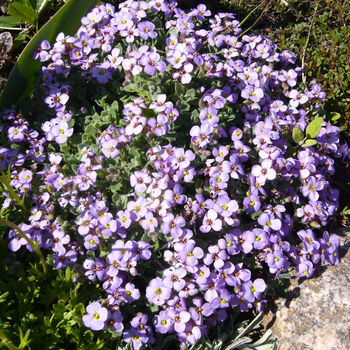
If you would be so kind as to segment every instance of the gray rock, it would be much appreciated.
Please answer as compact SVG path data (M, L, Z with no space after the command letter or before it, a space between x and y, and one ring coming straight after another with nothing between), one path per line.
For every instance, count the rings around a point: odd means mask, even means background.
M350 235L350 231L344 231L339 233L341 247L340 252L341 262L336 266L328 266L323 268L322 273L312 279L301 281L294 279L291 282L287 299L279 299L276 303L278 307L275 315L273 315L272 320L270 314L270 326L273 322L272 329L273 333L278 339L279 350L343 350L350 349Z

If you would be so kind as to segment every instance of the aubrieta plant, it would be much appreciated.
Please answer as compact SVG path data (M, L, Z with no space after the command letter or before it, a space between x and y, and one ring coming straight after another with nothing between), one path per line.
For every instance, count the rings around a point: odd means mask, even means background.
M83 320L85 326L95 331L108 329L119 334L136 349L169 334L175 334L180 343L195 344L213 327L225 320L233 308L240 311L263 310L269 287L280 275L294 270L300 278L310 278L319 264L338 264L338 237L322 229L337 209L339 192L330 186L329 178L334 172L334 158L349 158L348 146L339 142L339 128L325 122L317 113L325 95L314 81L307 86L300 84L301 69L295 65L296 57L291 51L279 52L275 44L262 36L241 35L240 24L232 13L211 14L203 4L185 14L173 0L129 1L120 4L118 9L109 4L99 5L82 19L82 25L74 37L60 33L52 46L45 40L36 51L35 58L45 63L30 106L22 114L10 109L4 113L3 133L9 147L0 149L0 164L5 198L2 216L10 206L18 205L18 223L9 230L9 247L13 252L21 248L47 250L57 268L73 267L80 278L100 286L100 295L92 295Z

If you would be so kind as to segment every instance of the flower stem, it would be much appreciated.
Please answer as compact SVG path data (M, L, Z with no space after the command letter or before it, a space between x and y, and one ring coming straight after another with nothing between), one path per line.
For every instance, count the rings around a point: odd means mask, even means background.
M2 343L10 350L18 350L18 348L14 345L13 344L8 338L2 329L0 329L0 337L1 343Z
M16 230L20 235L20 236L24 238L27 242L33 249L38 256L42 264L44 274L48 273L47 272L47 267L45 259L41 251L35 243L27 237L27 236L21 229L21 228L12 222L2 218L0 218L0 223L12 228Z
M0 180L5 188L6 188L12 197L12 199L16 201L19 206L24 210L24 212L28 213L28 210L23 203L23 202L18 196L11 185L10 184L7 178L7 176L5 172L0 167L0 174L1 172Z
M254 23L248 28L246 30L239 34L238 38L242 37L245 34L253 28L259 21L265 12L268 8L272 0L270 0L267 4L266 6ZM250 12L247 16L241 23L242 26L242 24L249 16L263 4L265 3L264 1L261 3Z
M254 8L254 9L250 11L248 15L241 21L240 26L242 26L249 18L253 13L263 5L265 1L263 1L258 5Z

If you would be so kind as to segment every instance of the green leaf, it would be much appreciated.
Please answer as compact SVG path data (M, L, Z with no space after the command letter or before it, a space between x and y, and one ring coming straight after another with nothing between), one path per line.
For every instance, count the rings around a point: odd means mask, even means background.
M36 0L36 4L35 9L38 14L40 14L51 0Z
M85 15L99 0L70 0L48 21L27 45L20 56L9 77L8 81L0 97L0 106L4 108L11 107L11 105L17 105L27 96L29 96L33 89L33 84L37 78L36 74L40 69L43 63L36 61L32 59L34 53L41 41L45 39L52 43L59 33L63 32L67 35L74 35L81 23L81 17Z
M334 122L341 118L341 114L336 112L332 112L330 113L331 117L331 121Z
M306 131L306 136L311 139L316 138L317 135L321 129L323 121L323 118L321 117L317 117L307 126Z
M175 82L175 95L176 93L177 97L180 97L183 93L184 95L185 89L185 88L183 84L179 82Z
M85 134L90 136L94 136L96 135L96 131L97 131L95 127L93 126L95 125L90 124L90 126L89 124L85 130Z
M146 108L141 108L142 110L142 115L148 119L151 118L155 118L156 116L156 112L154 112L154 110Z
M20 3L24 5L33 9L34 9L35 5L34 7L35 3L34 4L35 0L15 0L15 2Z
M18 26L20 24L20 20L17 19L11 16L0 16L0 30L1 28L1 27L5 27L10 28Z
M317 144L317 141L313 139L307 139L301 146L305 148L312 146Z
M34 9L23 4L18 2L13 2L15 3L11 3L8 7L8 11L11 16L21 21L23 21L31 24L35 24L35 23L38 18L38 16Z
M297 143L301 142L304 138L304 134L302 130L297 127L294 127L292 132L292 136L295 143Z

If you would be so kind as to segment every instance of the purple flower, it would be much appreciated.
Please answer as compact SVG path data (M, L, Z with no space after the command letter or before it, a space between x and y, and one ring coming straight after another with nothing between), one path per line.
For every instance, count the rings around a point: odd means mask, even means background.
M65 121L59 121L59 123L58 124L51 127L50 132L55 142L61 144L65 142L66 142L67 138L71 136L73 133L73 128L69 128L68 123Z
M171 288L170 288L164 284L163 280L158 277L155 277L157 278L151 280L147 288L146 289L146 297L150 303L155 304L160 306L164 304L170 297L171 293Z
M38 48L36 50L33 57L34 60L38 59L41 63L42 62L48 61L51 57L52 56L48 53L48 49L49 51L51 47L49 42L47 40L43 40L40 44Z
M102 330L105 326L105 320L106 322L108 316L108 312L106 308L102 307L100 303L98 302L93 302L87 306L86 310L88 314L84 315L82 318L85 326L95 331Z
M150 176L146 173L142 171L135 171L134 173L130 175L130 184L133 188L134 187L135 192L145 192L147 188L147 186L146 185L151 183L152 180Z
M164 284L171 288L172 288L177 291L179 291L184 288L186 281L185 283L184 277L185 277L187 273L185 269L181 267L177 268L171 268L164 270L163 275L165 276L163 279Z
M181 250L178 252L178 256L181 261L187 265L193 267L197 265L198 261L198 259L200 259L203 257L204 253L202 249L198 247L195 247L195 245L194 241L191 241L183 246Z
M46 97L44 101L48 104L50 108L55 108L57 111L64 110L65 106L65 105L68 101L69 97L67 93L65 93L60 90L56 88L49 92L51 93Z
M313 274L315 270L313 263L307 260L301 262L296 266L296 270L298 274L298 277L303 277L310 278Z
M245 234L245 236L248 240L253 242L254 249L261 250L267 246L269 242L266 232L264 230L257 228L255 228L250 231L246 231Z
M123 332L123 336L124 340L127 344L131 341L132 343L133 349L136 350L140 349L143 345L147 343L149 339L145 330L141 330L133 328L130 329Z
M154 31L155 27L155 25L151 22L147 21L143 21L145 22L139 22L138 25L139 35L142 39L146 40L149 38L153 39L157 37L157 33Z
M153 232L155 232L155 228L158 227L158 221L153 215L151 212L147 212L145 215L144 219L140 222L143 229L146 230L147 230L152 233Z
M310 229L306 229L308 230L301 230L297 232L297 234L304 244L306 252L313 252L313 250L317 250L316 251L320 248L320 244L316 239L314 232Z
M158 332L162 334L169 333L172 331L174 322L172 318L168 315L168 311L167 310L164 310L160 311L159 315L156 315L153 320L154 326L157 331Z
M139 61L139 63L145 68L143 68L145 73L151 76L155 75L157 70L161 73L165 71L166 67L166 63L160 60L160 56L155 50L144 54Z
M227 308L230 306L231 302L232 296L228 290L224 289L223 289L221 290L220 291L219 296L213 299L211 303L211 306L214 308L212 309Z
M169 310L170 317L171 317L174 323L174 330L177 332L182 332L184 331L186 327L186 323L190 320L191 316L189 312L185 311L181 311L178 313L172 310Z
M307 178L305 185L301 187L301 191L304 196L309 198L310 200L315 202L319 199L319 195L318 191L320 191L323 189L324 185L322 181L317 180L314 176L311 176Z
M243 201L243 204L247 213L251 213L255 212L259 210L261 206L261 202L260 201L259 196L253 194L248 197L245 197Z
M245 282L242 286L242 289L244 293L244 299L252 303L256 300L254 299L260 299L262 295L266 288L266 284L264 280L260 278L259 278L254 281L255 282L249 281Z
M215 245L213 246L209 246L208 251L208 252L203 260L203 261L206 265L210 265L214 262L214 268L218 270L224 266L224 261L228 259L227 253L225 249L221 250L219 246Z
M254 86L248 85L241 91L241 96L245 99L251 100L253 102L258 102L263 98L264 94L263 90L260 88Z
M262 185L264 185L267 179L268 180L272 180L276 178L276 171L272 168L272 164L273 164L271 159L264 159L261 164L262 165L254 165L251 172L253 176L255 176L258 183Z
M164 217L161 219L163 219L163 223L161 224L161 228L164 234L168 234L170 232L173 238L174 237L179 237L183 234L181 233L183 232L182 227L184 227L186 223L184 218L178 215L175 219L173 214L169 213Z
M220 231L222 227L222 220L218 218L218 214L215 210L211 209L210 208L205 216L204 216L202 224L199 228L201 232L206 233L207 233L212 230L216 231Z
M99 84L105 84L112 78L112 74L109 69L110 69L110 63L108 62L104 62L104 63L96 65L96 66L92 68L91 72L91 76L97 80Z
M196 125L192 127L190 131L190 135L192 136L191 140L192 144L201 148L205 148L210 141L210 135L213 131L213 127L208 123L202 123L200 127Z

